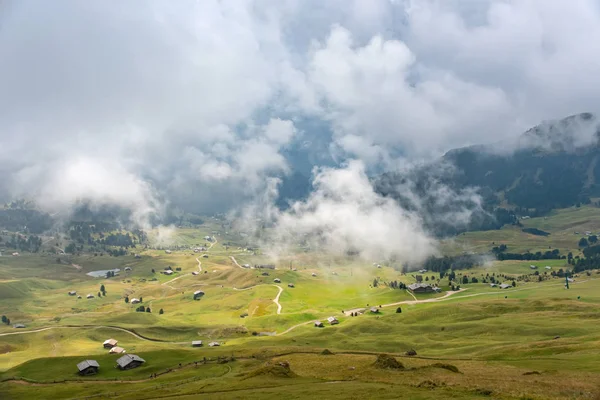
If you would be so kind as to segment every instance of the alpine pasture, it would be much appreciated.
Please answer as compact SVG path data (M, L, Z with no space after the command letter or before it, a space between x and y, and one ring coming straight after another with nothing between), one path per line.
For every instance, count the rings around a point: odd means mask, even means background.
M275 269L253 267L272 262L258 249L249 249L241 236L222 232L214 221L203 226L176 230L168 253L164 248L147 249L120 257L96 254L65 255L29 254L0 257L0 313L11 321L0 325L0 397L10 399L84 398L173 399L219 398L230 399L301 398L319 396L326 398L497 399L592 399L600 397L600 312L600 276L595 272L578 274L566 290L563 279L548 276L550 272L566 267L566 260L515 261L492 261L469 270L456 270L456 290L436 272L407 272L378 260L367 261L300 251L276 260ZM578 238L573 231L600 230L600 223L586 208L559 211L546 219L531 219L523 223L551 233L523 242L517 229L461 235L452 244L462 250L490 250L494 243L533 250L554 247L576 251ZM119 354L111 354L101 344L111 337L129 354L137 354L146 361L139 367L125 371L115 368ZM415 283L418 275L440 288L442 292L421 294L390 287L390 282ZM97 375L78 376L76 365L82 360L96 360L100 366ZM500 282L517 282L505 290L481 282L493 275ZM94 279L87 272L119 269L118 276ZM388 368L375 361L380 354L388 354L400 363ZM326 319L333 315L340 323L331 326ZM323 328L314 327L315 320L323 321ZM196 340L202 340L202 347L191 347ZM194 300L194 293L200 290L205 293Z

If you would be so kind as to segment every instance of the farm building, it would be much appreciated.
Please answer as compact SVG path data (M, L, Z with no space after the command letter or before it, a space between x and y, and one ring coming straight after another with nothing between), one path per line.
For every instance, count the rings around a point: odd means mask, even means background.
M195 291L193 295L193 299L196 300L200 298L205 295L205 292L204 292L200 290L196 291Z
M379 309L375 307L371 307L370 310L371 313L379 313Z
M138 356L133 354L128 354L123 356L116 361L117 363L118 368L122 370L126 370L138 367L145 362L145 360Z
M552 268L549 266L545 266L545 269L549 270Z
M411 292L416 293L431 293L435 291L435 290L430 284L422 283L414 283L412 284L407 286L407 287Z
M530 269L534 270L538 268L538 267L534 265L530 265Z
M68 295L73 296L75 296L77 294L76 291L70 291L69 290Z
M270 274L268 272L264 272L260 274L263 276L267 276Z
M248 264L243 264L242 267L245 268L250 268L250 265Z
M13 328L23 328L27 327L23 324L19 324L21 323L17 324L15 324L14 323Z
M170 270L167 270L163 271L163 274L168 275L172 275L174 272L173 271L169 269Z
M289 283L287 286L291 288L294 288L296 286L292 283Z
M281 283L281 280L279 278L275 278L274 281L276 283Z
M171 250L165 250L166 255L167 254L171 254Z
M124 271L125 270L127 272L132 270L131 267L125 267Z
M78 299L82 299L82 296L80 295L77 296Z
M90 299L94 298L94 295L90 294L89 294L85 297L88 299Z
M14 252L13 251L12 256L19 256L19 253L18 252Z
M204 258L208 258L209 257L208 254L203 254L202 258L203 257Z
M103 342L103 347L109 349L110 349L116 346L118 342L117 340L110 338L112 339L108 339Z
M490 283L490 287L495 287L498 286L494 283Z
M202 340L198 340L196 341L192 341L192 347L201 347L203 344Z
M136 298L132 298L130 302L132 304L136 304L140 303L140 300Z
M512 287L512 285L506 284L500 284L499 287L501 289L506 289Z
M212 341L214 342L210 342L209 345L211 347L216 347L220 346L220 343L218 342Z
M135 258L137 259L141 258L141 255L139 254L135 254Z
M98 373L99 367L99 365L97 361L93 360L86 360L77 364L77 367L80 375L92 375Z
M322 327L324 326L322 322L320 321L315 321L314 324L315 327Z
M193 270L192 275L198 275L199 272L198 271L194 271Z
M339 324L339 322L336 317L331 316L327 318L327 320L330 324L331 325Z
M117 346L115 346L111 348L109 352L111 354L121 354L125 353L125 349L121 347Z
M275 265L271 264L262 264L260 265L256 265L255 268L260 269L275 269Z
M316 277L318 275L316 273L312 273L311 275L312 277Z

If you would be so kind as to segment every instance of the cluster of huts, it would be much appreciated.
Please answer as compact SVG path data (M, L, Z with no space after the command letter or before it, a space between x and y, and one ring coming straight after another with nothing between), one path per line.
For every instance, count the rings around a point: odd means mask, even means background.
M203 345L203 341L201 340L195 340L197 341L192 341L192 347L202 347ZM213 341L211 342L209 342L208 346L211 347L219 347L221 344L219 342Z
M327 322L331 325L335 325L339 324L339 322L336 317L332 316L331 316L327 318ZM314 326L320 328L324 327L324 323L318 320L314 322Z
M104 341L102 346L106 349L109 349L109 354L124 354L116 360L116 368L123 370L127 370L136 368L145 363L144 359L134 354L125 354L125 350L121 347L117 346L117 340L111 338ZM96 374L98 373L100 366L96 360L85 360L77 364L78 372L79 374L84 376Z

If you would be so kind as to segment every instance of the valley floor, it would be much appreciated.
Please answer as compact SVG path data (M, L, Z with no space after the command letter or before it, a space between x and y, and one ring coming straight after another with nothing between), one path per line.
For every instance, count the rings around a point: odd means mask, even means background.
M444 293L415 295L386 285L393 280L414 283L414 274L404 275L392 268L314 254L296 253L274 270L243 268L242 264L262 264L263 258L237 246L224 246L233 239L219 237L208 252L147 250L139 258L80 255L60 264L47 255L23 255L17 258L0 257L0 313L11 318L11 325L0 325L0 399L92 399L96 398L169 399L225 398L230 399L307 398L317 396L329 399L367 398L456 399L600 399L600 312L600 274L578 275L568 291L560 278L521 279L515 287L503 290L481 283L463 284L460 291L450 292L446 281L426 272L428 281L439 283ZM474 277L497 276L500 281L531 274L530 262L506 261L459 273ZM123 372L115 368L117 356L102 347L102 342L112 337L130 354L136 354L147 360L141 367ZM99 361L99 374L80 378L75 365L86 358ZM88 277L87 271L120 268L120 276L108 279ZM402 364L399 368L381 368L378 355L390 354ZM181 239L194 243L207 233L184 231ZM533 264L555 270L564 267L564 259ZM192 348L191 340L203 340L204 347ZM334 315L340 324L328 325L326 318ZM175 272L171 276L160 274L169 265ZM106 295L97 296L100 285L105 285ZM324 322L324 328L313 327L315 319ZM196 290L205 292L197 301L193 299ZM134 305L124 299L138 298L142 302ZM152 312L135 312L141 304ZM83 299L66 294L74 289ZM220 343L220 347L207 347L212 340ZM23 323L25 328L12 328L13 323Z

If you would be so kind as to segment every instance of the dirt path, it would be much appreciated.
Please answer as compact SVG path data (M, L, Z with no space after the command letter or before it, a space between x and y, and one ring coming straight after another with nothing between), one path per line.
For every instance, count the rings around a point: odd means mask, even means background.
M279 291L277 295L273 300L273 301L277 306L278 307L277 314L281 314L282 308L281 304L279 302L280 295L282 294L283 290L283 288L277 285L272 285L279 289Z
M114 326L96 325L83 325L79 326L69 325L64 325L66 326L47 327L34 330L13 332L4 333L0 334L0 337L5 336L13 335L26 334L40 332L55 329L66 329L89 328L102 328L118 330L124 332L128 333L141 340L160 342L163 342L160 340L156 340L148 338L141 336L133 331L128 329Z
M462 292L468 289L461 289L453 292L449 292L444 295L440 297L421 300L416 299L414 295L413 296L414 300L408 300L387 304L382 305L381 307L390 307L404 304L408 304L410 305L415 304L428 303L442 301L453 295ZM366 307L361 307L353 309L343 312L348 317L351 313L364 311ZM465 295L461 297L466 297Z
M242 269L247 269L243 267L236 261L236 260L233 256L230 256L231 259L235 265Z
M407 290L405 291L412 296L414 300L418 300L411 291Z
M195 259L198 263L198 266L199 272L202 272L200 257L202 257L206 254L207 254L210 249L217 243L217 239L213 236L213 241L207 249L205 253L201 254L200 256ZM175 290L179 290L169 285L169 283L173 282L186 276L187 275L183 274L181 275L166 282L165 282L161 284L167 286L170 288Z

